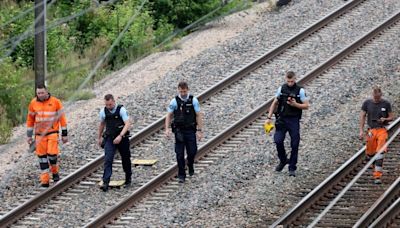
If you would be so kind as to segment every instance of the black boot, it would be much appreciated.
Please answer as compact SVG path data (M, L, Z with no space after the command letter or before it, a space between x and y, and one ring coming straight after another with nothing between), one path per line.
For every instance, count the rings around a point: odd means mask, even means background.
M288 162L287 161L285 162L281 163L283 162L281 162L276 166L275 171L280 172L282 171L285 166Z
M53 180L54 182L58 182L60 179L59 174L57 173L53 173L52 176L53 176Z
M132 182L131 177L131 175L126 175L125 180L124 186L125 188L130 187Z
M192 166L188 165L189 172L189 176L193 176L194 174L194 167L195 166L191 165Z
M103 185L99 188L101 189L105 192L107 192L109 187L109 181L103 181Z

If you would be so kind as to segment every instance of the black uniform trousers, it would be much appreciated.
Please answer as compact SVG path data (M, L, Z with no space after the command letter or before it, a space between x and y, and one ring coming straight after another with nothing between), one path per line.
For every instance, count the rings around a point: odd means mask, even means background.
M106 140L105 147L104 146L105 154L104 163L104 167L103 182L105 182L109 183L112 173L112 166L116 149L120 152L122 162L122 166L125 173L126 179L130 179L132 174L131 163L131 159L130 161L131 156L129 138L124 136L119 144L113 144L113 140L110 136L103 140Z
M183 130L177 129L177 131L175 131L175 150L178 167L178 178L184 178L186 177L185 166L185 155L184 151L186 147L188 165L189 169L193 169L194 159L197 152L196 130L192 129Z

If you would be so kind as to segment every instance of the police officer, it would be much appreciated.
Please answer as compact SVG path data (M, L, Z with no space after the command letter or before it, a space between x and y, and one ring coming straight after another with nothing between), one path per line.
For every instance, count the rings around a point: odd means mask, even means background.
M275 98L271 106L265 123L268 124L272 122L272 116L274 112L276 117L275 124L276 130L274 136L274 142L275 142L280 162L275 170L279 172L282 171L285 165L289 163L289 176L295 176L295 172L297 168L298 150L300 139L300 121L302 114L302 110L309 109L309 102L304 89L296 84L296 77L294 72L288 71L285 77L286 83L277 89ZM291 153L289 161L285 151L284 142L286 132L289 132L291 139Z
M202 114L200 112L200 107L197 98L189 94L189 88L187 83L182 81L178 85L178 95L173 99L171 101L167 109L167 114L165 124L165 135L169 138L173 131L175 135L175 150L178 167L178 178L180 183L184 183L186 178L184 148L186 148L189 174L191 177L194 173L194 159L197 152L197 145L196 138L201 140L203 136L202 126L203 126Z
M120 153L122 161L122 166L125 173L125 187L130 186L132 173L131 166L130 156L131 157L129 138L130 119L127 112L123 105L116 105L114 98L112 94L108 94L104 96L105 106L100 112L100 123L98 133L98 142L99 146L104 147L105 152L104 165L103 184L101 188L104 192L108 191L110 179L112 174L112 165L116 149L118 149ZM103 132L105 127L105 132Z
M385 127L388 123L394 119L394 113L393 115L391 104L386 100L382 98L382 92L380 87L374 86L372 93L372 99L368 99L363 102L360 115L360 120L359 124L360 128L359 135L360 139L364 139L364 126L367 115L367 122L369 127L367 131L366 138L367 143L366 146L366 157L368 161L370 159L385 145L388 135L387 131ZM373 166L374 171L373 172L374 182L377 184L381 184L382 168L384 156L384 153L382 153L377 156Z

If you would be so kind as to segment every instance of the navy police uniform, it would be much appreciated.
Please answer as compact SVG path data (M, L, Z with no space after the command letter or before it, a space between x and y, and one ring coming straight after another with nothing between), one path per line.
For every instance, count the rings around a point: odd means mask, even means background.
M275 121L276 130L274 136L274 141L276 144L278 155L281 164L289 164L289 171L294 171L297 169L298 151L300 139L300 121L302 114L302 110L298 108L291 106L287 104L288 98L295 98L296 102L302 104L307 98L304 89L296 84L290 87L286 84L283 84L278 90L276 94L278 101L278 108L275 114L276 116L276 123ZM287 131L291 138L291 153L288 161L284 145L284 141Z
M113 144L113 140L120 134L122 130L125 125L124 123L128 118L125 108L121 105L117 105L114 109L110 111L105 107L100 113L101 120L106 122L106 129L103 135L103 144L105 152L103 182L109 184L112 173L112 166L116 149L120 152L122 162L122 166L125 173L125 183L126 185L131 183L132 170L131 169L131 156L129 138L129 131L126 132L119 144Z
M178 178L184 180L186 176L185 167L185 157L184 151L186 147L189 174L191 175L195 172L193 167L195 156L197 152L196 127L197 126L196 119L196 115L200 110L198 99L189 94L185 100L179 96L177 96L173 99L171 101L167 111L170 113L173 112L173 120L171 126L172 130L175 135L175 150L178 167Z

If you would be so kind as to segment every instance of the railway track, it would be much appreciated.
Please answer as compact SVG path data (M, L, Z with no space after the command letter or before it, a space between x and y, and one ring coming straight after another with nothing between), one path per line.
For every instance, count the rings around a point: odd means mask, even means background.
M360 225L366 223L373 218L370 211L363 218L363 215L395 180L398 178L398 173L400 169L399 159L400 155L398 151L400 147L400 117L389 127L390 136L388 150L384 162L384 177L382 185L377 185L372 182L372 170L364 171L368 168L365 159L365 147L360 150L350 159L318 186L306 196L293 208L270 226L277 227L282 224L285 227L305 227L309 226L324 227L353 227L356 223L360 223L355 227L366 227ZM351 186L348 184L358 175L361 177ZM324 211L335 199L335 204L328 212ZM340 199L338 197L344 188L349 188ZM323 212L325 216L321 218Z
M147 209L157 205L159 201L164 199L165 196L175 191L178 187L176 181L172 180L177 170L176 164L166 172L152 180L152 182L132 194L125 200L119 204L112 207L107 212L90 222L86 227L96 227L103 226L116 228L132 225L141 213L146 213ZM225 156L228 154L240 149L240 143L244 141L261 127L266 117L266 111L273 99L270 99L255 110L212 139L206 144L199 149L199 153L197 159L202 168ZM320 66L301 79L299 83L313 87L315 81L318 85L318 79L323 79L325 74L320 76L321 73L326 71L339 62L342 58L346 58L353 50L358 49L353 46L354 49L350 48L345 50ZM396 157L390 156L386 158L387 167L391 167L395 166ZM369 39L380 33L378 29L368 37L367 35L364 39L360 39L357 46ZM389 181L394 175L387 174L385 181ZM400 120L399 118L392 129L398 128ZM391 18L398 22L398 16ZM386 26L394 21L388 20ZM371 182L370 174L367 179ZM328 71L325 75L330 75ZM313 80L318 76L317 80ZM142 198L147 195L145 199Z
M108 208L113 206L115 202L98 203L99 198L107 198L94 186L101 177L103 155L96 157L87 165L70 174L54 186L40 193L33 198L29 198L22 204L2 216L0 222L0 226L7 226L13 224L17 226L36 225L42 223L45 216L49 217L48 212L53 211L66 211L67 216L73 219L85 212L78 208L82 201L88 201L88 205L96 205L100 208ZM235 96L243 94L243 85L247 84L274 81L271 85L274 89L281 81L266 74L265 68L273 68L285 61L289 61L291 57L312 43L317 31L319 37L327 36L331 33L331 29L336 31L335 20L349 20L341 16L347 11L363 7L361 3L368 4L368 1L352 1L337 11L319 21L280 46L254 61L200 95L198 97L206 111L218 107ZM127 198L132 190L139 197L134 200L136 202L147 194L150 189L158 186L174 176L176 172L175 162L172 156L170 160L160 161L157 167L149 169L134 170L134 177L136 181L132 189L113 192L113 198ZM165 118L161 118L135 134L131 139L131 143L135 148L134 156L143 157L156 157L161 153L171 150L169 142L162 139L162 126ZM232 138L225 130L222 134L218 134L223 128L210 129L211 137L200 147L199 158L205 153L228 139L239 142L243 139L243 135ZM254 103L243 109L243 113L238 113L230 120L226 120L225 127L231 125L241 119L249 118L243 116L259 104ZM55 215L51 219L69 224L67 219L63 220ZM323 71L323 67L310 73L314 77ZM328 61L331 66L346 54ZM118 167L114 167L115 176L123 172ZM99 195L93 202L87 198L92 195ZM311 76L302 78L304 84L311 80ZM199 161L205 168L211 161ZM225 148L213 157L223 156ZM270 91L264 96L271 97L274 93ZM231 133L240 130L240 127L234 127ZM101 212L95 211L89 217L93 217ZM164 182L154 181L158 178L164 178ZM369 37L354 46L360 45L371 37ZM82 225L88 220L82 219ZM114 163L119 166L119 160ZM251 132L243 133L248 136ZM200 172L202 165L198 165ZM328 24L333 25L330 29ZM356 10L353 16L357 15ZM211 160L213 156L209 156Z
M369 209L357 222L354 227L400 227L400 177L398 177L386 191L378 199ZM400 148L395 148L399 150Z
M386 210L384 210L376 220L370 224L369 223L369 227L389 227L393 228L398 227L400 226L400 207L399 184L399 179L390 187L396 188L396 190L389 192L388 193L388 194L383 197L382 201L385 201L383 205L388 207ZM394 197L396 198L390 197L385 197L390 194L396 194L398 195ZM379 201L377 205L382 205ZM375 212L380 212L379 209ZM375 210L370 213L373 214ZM363 219L360 223L365 221ZM391 200L389 201L385 200Z

